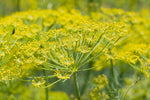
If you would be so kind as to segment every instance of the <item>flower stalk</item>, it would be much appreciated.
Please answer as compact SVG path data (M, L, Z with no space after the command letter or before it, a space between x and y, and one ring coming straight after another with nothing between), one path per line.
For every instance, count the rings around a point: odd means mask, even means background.
M46 86L45 91L45 100L48 100L49 98L48 91L47 82L48 84L47 74L45 70L43 70L43 75L44 73L46 83L45 84L45 88Z
M79 87L77 80L77 73L75 72L74 71L73 76L74 82L76 91L76 95L78 100L81 100L80 94Z

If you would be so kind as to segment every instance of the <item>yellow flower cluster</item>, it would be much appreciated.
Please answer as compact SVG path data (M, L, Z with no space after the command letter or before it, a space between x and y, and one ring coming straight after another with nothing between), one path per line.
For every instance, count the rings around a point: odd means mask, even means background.
M104 92L102 92L102 89L106 87L108 85L108 81L106 76L104 75L99 75L98 77L94 78L95 87L90 94L91 100L105 100L109 99L109 96Z
M57 71L56 69L55 74L56 76L61 79L70 79L70 75L69 77L70 74L63 72Z
M95 69L98 70L107 66L110 66L106 63L102 65L101 65L104 60L103 58L108 59L106 60L113 59L115 65L116 60L117 61L122 61L126 64L128 64L134 68L146 74L147 78L150 75L149 62L148 62L150 58L150 50L149 52L150 45L149 47L150 42L149 40L150 36L149 31L150 33L150 16L148 12L141 12L137 13L133 12L126 12L120 9L111 9L101 8L101 13L92 13L92 17L97 21L106 22L104 21L113 22L120 22L125 23L128 31L128 34L124 37L122 38L120 42L117 43L113 49L107 50L106 49L105 54L104 56L100 56L98 60L96 60L94 66L101 66Z
M82 67L97 57L100 56L101 61L97 60L95 65L100 63L105 60L104 58L109 59L122 60L127 63L132 64L135 66L137 61L140 61L140 65L144 67L138 68L144 72L148 70L149 62L149 52L147 48L148 44L149 44L148 37L150 37L149 33L149 29L150 25L147 23L150 22L149 18L136 13L130 12L125 12L119 9L109 9L101 8L101 13L93 12L91 16L81 15L81 13L75 10L69 10L62 8L56 10L51 10L29 11L17 13L7 17L0 19L0 67L6 70L11 70L12 74L17 72L18 77L24 76L32 74L32 70L44 68L55 72L58 78L67 79L63 77L60 77L60 75L66 74L68 79L72 74L74 72L78 71ZM147 46L141 49L141 43ZM99 55L104 54L103 57ZM135 48L129 49L131 47ZM145 61L147 63L145 66Z
M41 77L37 77L33 80L32 81L33 86L37 87L41 87L41 86L45 85L46 81L42 78Z

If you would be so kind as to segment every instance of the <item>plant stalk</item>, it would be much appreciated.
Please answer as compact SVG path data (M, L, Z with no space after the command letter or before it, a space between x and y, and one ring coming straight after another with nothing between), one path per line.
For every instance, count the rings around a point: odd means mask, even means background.
M43 73L45 77L45 82L46 80L45 86L47 86L48 81L47 76L47 74L45 70L43 70ZM48 91L48 87L45 88L45 95L46 99L44 100L48 100L49 98Z
M111 71L112 76L113 80L115 79L114 70L113 61L114 60L110 59Z
M114 69L113 59L111 57L110 62L111 72L112 80L110 81L113 81L113 84L116 85L116 82ZM112 55L110 49L109 52L110 50L110 55Z
M75 72L74 71L73 76L74 82L76 91L76 95L78 100L81 100L80 94L79 87L77 80L77 73Z

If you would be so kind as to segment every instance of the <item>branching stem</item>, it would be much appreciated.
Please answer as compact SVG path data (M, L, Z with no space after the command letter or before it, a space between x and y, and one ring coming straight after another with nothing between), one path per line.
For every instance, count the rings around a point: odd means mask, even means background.
M43 75L44 73L45 79L46 81L45 86L47 86L48 81L47 80L47 74L45 70L43 70ZM44 100L48 100L48 96L49 98L48 93L48 87L45 88L45 95L46 99Z

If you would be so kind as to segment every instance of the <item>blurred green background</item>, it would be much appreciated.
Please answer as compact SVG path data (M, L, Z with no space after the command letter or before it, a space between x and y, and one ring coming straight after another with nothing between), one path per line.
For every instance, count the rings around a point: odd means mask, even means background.
M142 9L149 9L150 7L150 0L0 0L0 16L4 16L9 15L17 11L23 11L31 9L57 9L59 7L64 6L71 9L72 8L73 8L77 9L86 13L86 12L93 11L99 11L99 9L101 6L109 8L120 8L129 11L138 11Z

